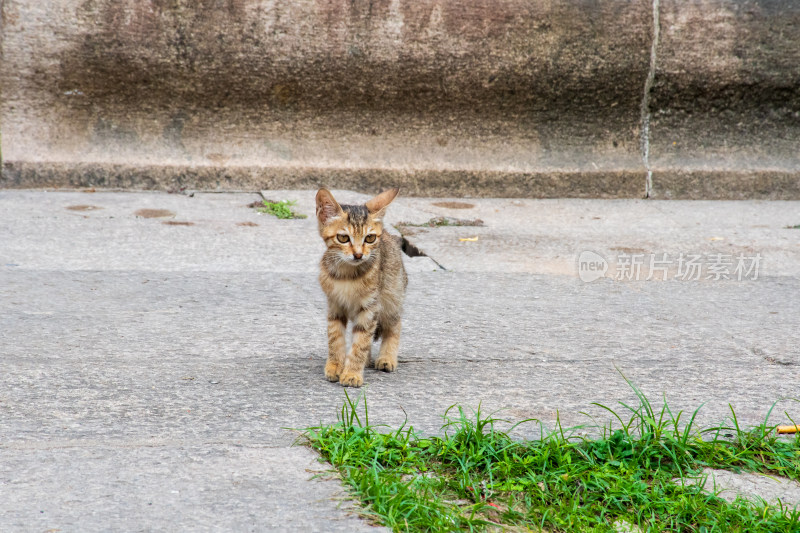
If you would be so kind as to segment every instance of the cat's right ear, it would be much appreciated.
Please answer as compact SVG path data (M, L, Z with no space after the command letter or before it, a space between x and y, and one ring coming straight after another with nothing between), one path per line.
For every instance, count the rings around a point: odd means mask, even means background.
M319 190L316 195L316 215L320 223L324 225L330 222L330 221L343 215L343 211L329 190L323 188Z

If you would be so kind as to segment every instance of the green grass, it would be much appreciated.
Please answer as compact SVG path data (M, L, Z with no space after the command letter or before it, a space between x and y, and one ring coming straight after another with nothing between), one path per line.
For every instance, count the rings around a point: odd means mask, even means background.
M794 225L786 226L787 229L800 229L800 224L796 225Z
M657 411L632 383L639 405L620 404L620 413L596 403L611 414L614 424L564 429L558 423L555 431L547 432L539 422L542 438L530 441L514 441L506 434L517 426L477 410L469 414L457 405L446 410L442 436L422 438L406 425L395 430L369 425L366 396L353 400L347 395L336 424L306 429L304 439L334 466L364 508L364 514L396 531L510 530L515 531L616 531L622 521L646 531L751 532L800 531L800 509L741 500L731 503L680 480L699 475L704 467L767 473L800 480L800 436L792 439L778 438L767 422L748 430L741 429L732 410L730 425L702 429L694 426L697 409L685 423L681 413L673 414L665 402ZM589 428L597 437L579 436Z
M272 202L264 199L263 203L264 207L257 208L261 212L271 214L280 219L303 219L307 218L307 215L295 213L292 208L296 203L296 201L283 200L279 202Z

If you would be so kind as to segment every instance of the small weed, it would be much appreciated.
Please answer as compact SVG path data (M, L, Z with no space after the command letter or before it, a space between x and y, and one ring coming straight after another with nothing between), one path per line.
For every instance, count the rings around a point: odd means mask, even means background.
M786 226L786 229L800 229L800 224L796 225L792 225Z
M497 528L537 531L615 531L623 524L644 531L734 531L747 532L800 531L800 508L739 500L732 504L683 480L700 474L705 467L762 472L800 480L800 435L793 440L778 438L766 421L754 429L742 430L732 410L731 425L701 429L693 425L699 409L684 423L681 412L674 414L665 403L657 410L630 381L639 405L620 404L619 412L595 403L612 415L613 424L565 429L558 422L556 431L547 433L539 421L542 438L531 441L515 441L497 427L508 422L483 413L480 408L470 414L456 405L446 410L442 437L421 438L406 424L394 431L369 425L366 396L353 400L347 393L337 424L306 429L304 436L308 443L338 470L345 482L364 505L364 515L396 531L482 531ZM600 430L597 438L578 436L578 430Z
M307 215L295 213L292 208L296 203L296 201L283 200L278 202L274 202L267 200L263 200L263 207L258 207L259 212L270 214L275 216L280 219L303 219L307 218Z

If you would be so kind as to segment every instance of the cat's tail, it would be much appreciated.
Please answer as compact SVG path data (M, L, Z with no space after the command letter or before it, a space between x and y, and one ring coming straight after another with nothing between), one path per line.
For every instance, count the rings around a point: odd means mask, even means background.
M374 336L373 339L375 341L380 340L380 339L382 335L382 329L380 325L381 324L378 324L375 330Z

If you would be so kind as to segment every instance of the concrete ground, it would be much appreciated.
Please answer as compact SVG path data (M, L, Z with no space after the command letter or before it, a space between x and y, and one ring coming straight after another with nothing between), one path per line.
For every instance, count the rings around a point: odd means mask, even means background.
M329 531L371 528L349 509L337 480L309 479L323 468L306 448L292 446L300 428L334 421L345 396L341 386L325 381L325 300L315 278L322 247L313 217L313 191L264 191L265 198L295 200L304 220L279 220L247 206L262 197L256 194L0 191L0 199L0 531L216 530L239 531L286 530ZM614 406L636 400L622 373L659 407L665 395L673 411L698 409L700 424L719 424L734 409L742 426L759 424L775 401L797 395L800 372L800 228L800 202L726 202L546 200L464 200L400 198L389 208L389 220L423 256L405 258L410 278L398 372L365 371L370 422L398 425L405 419L422 433L437 433L448 405L457 404L501 412L509 420L536 418L551 428L559 415L564 425L608 421L608 415L591 402ZM771 424L800 419L799 403L783 401L773 410ZM353 192L334 191L342 203L366 198ZM520 437L536 435L538 426L529 423L516 430ZM450 225L432 228L423 223L444 216Z

